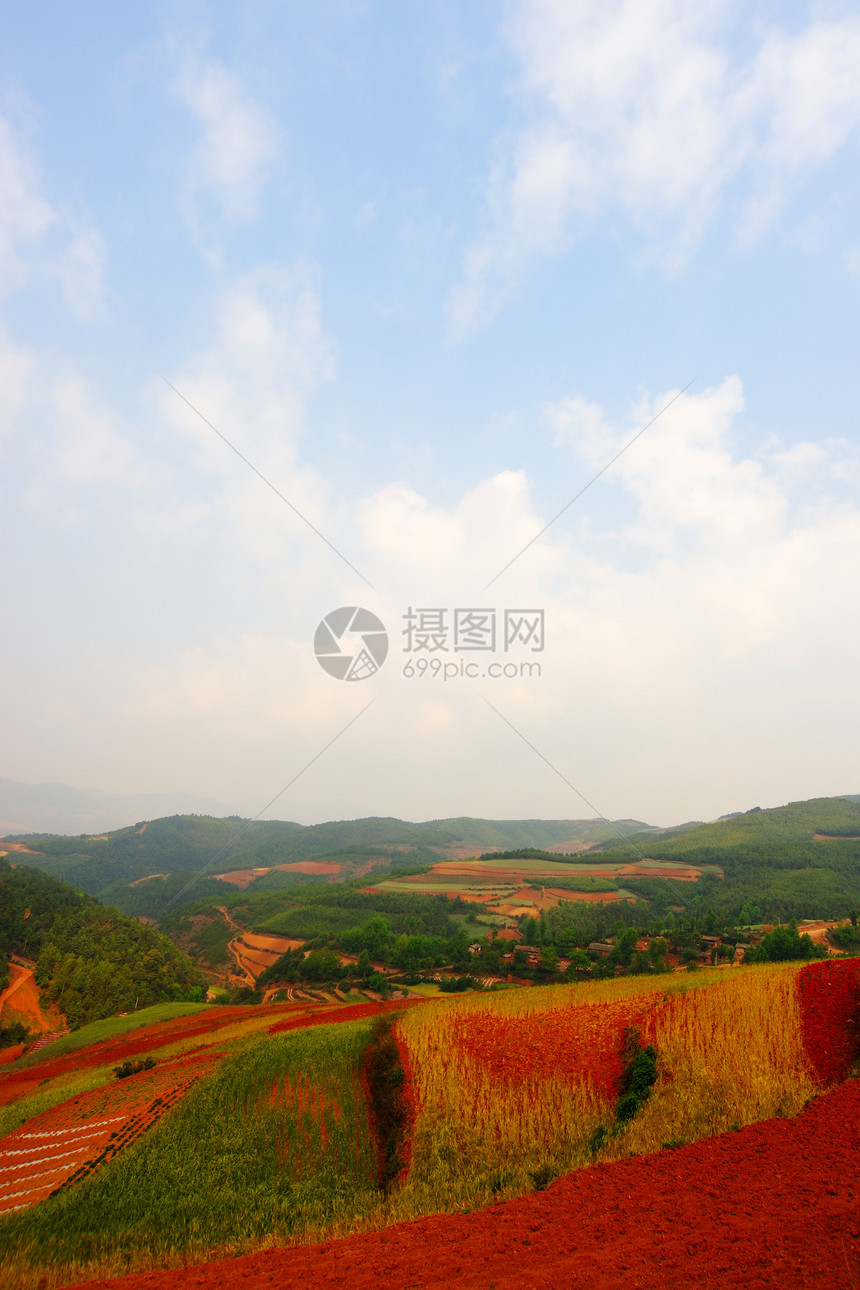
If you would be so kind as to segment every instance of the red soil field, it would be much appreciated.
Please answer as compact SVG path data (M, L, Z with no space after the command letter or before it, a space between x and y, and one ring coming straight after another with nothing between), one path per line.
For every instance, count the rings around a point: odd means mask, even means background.
M684 1290L693 1284L718 1290L745 1284L784 1290L841 1285L860 1287L860 1079L848 1080L816 1099L795 1120L775 1119L677 1149L582 1170L558 1180L548 1190L467 1215L440 1215L352 1238L234 1258L197 1266L86 1283L89 1290L168 1290L179 1288L266 1290L272 1285L354 1288L444 1286L505 1290L534 1285L595 1290ZM474 1015L459 1039L480 1059L491 1063L502 1081L529 1079L569 1065L572 1059L592 1063L595 1079L614 1081L621 1028L662 997L660 993L602 1006L607 1052L596 1050L589 1005L573 1005L556 1013L519 1019L515 1032L493 1015ZM860 1048L860 987L858 959L810 963L798 974L805 1038L815 1071L823 1084L844 1077ZM269 1033L402 1009L417 1000L335 1009L311 1009L273 1024ZM611 1025L606 1025L607 1007L614 1009Z
M618 871L618 877L661 877L680 881L695 882L701 877L702 871L693 867L681 867L675 868L670 866L662 867L653 861L648 863L634 863L620 867Z
M339 863L322 861L303 861L282 864L276 866L237 870L214 875L218 879L244 890L255 878L273 871L298 872L309 875L323 875L328 876L340 874L342 867Z
M538 909L548 909L553 908L561 901L581 901L602 903L619 901L621 897L617 891L595 892L579 892L545 887L542 892L536 889L528 887L524 887L509 899L512 904L531 903Z
M242 941L248 946L255 949L261 949L278 956L289 950L301 947L305 942L299 939L279 937L266 934L242 932Z
M775 1119L674 1150L585 1169L556 1181L548 1190L467 1215L441 1215L322 1245L273 1251L186 1268L90 1282L86 1290L230 1290L271 1290L271 1286L403 1290L407 1287L454 1286L468 1290L519 1290L536 1285L549 1290L687 1290L691 1286L730 1290L746 1285L776 1290L834 1290L834 1286L860 1287L860 1081L850 1080L813 1102L797 1119Z
M302 1014L272 1025L268 1029L269 1035L297 1029L343 1021L358 1020L384 1012L401 1011L406 1008L426 1003L426 998L391 1000L385 1002L350 1005L325 1011L306 1006Z
M9 963L10 985L0 995L0 1018L5 1022L22 1019L29 1029L41 1033L46 1033L56 1030L63 1020L55 1008L52 1016L43 1008L42 1001L32 970L15 963Z
M309 875L325 875L340 874L342 867L339 863L323 861L304 861L284 864L274 867L280 871L298 872Z
M620 1049L624 1028L637 1020L652 1000L663 995L648 994L609 1003L591 1004L573 1004L559 1010L511 1019L492 1013L476 1013L459 1020L457 1041L469 1054L491 1068L495 1078L510 1084L566 1076L576 1083L584 1075L589 1077L594 1087L609 1096L613 1095L621 1075Z
M308 1004L291 1004L221 1007L174 1020L147 1025L122 1036L53 1058L46 1052L45 1059L23 1070L7 1072L0 1084L0 1105L5 1105L33 1091L40 1083L55 1076L84 1068L118 1064L126 1060L139 1057L175 1041L211 1034L240 1020L265 1015L275 1018L305 1013Z
M845 1079L860 1050L860 961L855 958L811 963L800 971L798 979L805 1043L816 1077L825 1085Z
M180 1059L73 1098L32 1119L0 1140L0 1212L23 1208L44 1199L87 1165L91 1168L98 1157L109 1159L138 1137L177 1102L200 1077L215 1066L223 1054L210 1052Z

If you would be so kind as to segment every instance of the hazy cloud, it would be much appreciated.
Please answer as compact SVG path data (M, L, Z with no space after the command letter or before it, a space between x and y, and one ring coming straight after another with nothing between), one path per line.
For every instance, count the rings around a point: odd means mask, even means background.
M104 242L97 230L82 225L47 198L36 161L7 120L0 116L0 290L19 288L36 277L59 280L68 304L77 315L90 316L100 304L103 294L102 269L105 258Z
M177 93L199 122L200 136L192 157L191 184L193 191L208 190L214 194L227 218L235 222L251 220L256 213L259 198L278 148L278 132L273 116L250 97L238 75L215 63L188 64L176 82Z
M643 243L671 270L681 266L718 210L727 209L740 236L756 236L775 219L791 190L848 144L860 122L860 17L813 22L794 32L766 27L739 29L727 4L684 5L680 0L588 0L571 6L566 0L520 0L514 6L506 34L521 63L522 126L510 139L502 138L487 195L487 227L465 256L462 280L450 300L451 329L458 336L491 317L518 275L537 257L555 254L592 229L597 215L631 222Z

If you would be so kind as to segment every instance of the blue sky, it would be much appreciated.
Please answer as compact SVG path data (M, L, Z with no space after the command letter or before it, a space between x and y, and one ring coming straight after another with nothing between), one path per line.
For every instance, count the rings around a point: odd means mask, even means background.
M123 792L188 790L254 814L376 695L374 706L306 773L270 813L305 820L361 814L579 817L593 813L480 702L487 696L601 812L667 823L822 793L858 792L858 387L860 12L852 5L513 2L506 4L343 3L3 5L0 50L0 507L3 615L2 776ZM408 606L544 607L547 632L540 677L408 679L399 634ZM311 644L320 617L342 604L367 604L389 627L393 650L376 678L339 684L317 667ZM688 381L691 387L491 589L481 588ZM167 378L374 584L372 593L161 380Z

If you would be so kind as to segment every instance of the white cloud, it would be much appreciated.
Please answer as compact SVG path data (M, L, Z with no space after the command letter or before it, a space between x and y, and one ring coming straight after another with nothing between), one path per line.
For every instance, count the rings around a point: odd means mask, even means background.
M118 429L112 416L94 405L93 398L84 381L78 376L72 375L58 380L52 392L55 426L55 438L52 456L55 469L67 480L75 483L104 482L116 483L126 478L134 459L134 453L127 439Z
M67 303L74 313L85 319L93 315L99 308L104 298L103 271L107 256L105 243L98 231L92 228L86 228L72 235L66 254L59 266L59 275Z
M432 598L449 597L473 601L506 561L538 532L542 524L531 503L528 479L523 471L504 471L467 491L453 510L435 507L406 483L396 483L380 490L358 507L359 530L381 585L414 602L434 603ZM558 565L558 554L551 545L534 550L529 577L534 580L536 569L542 577ZM518 574L511 577L514 587L520 582Z
M290 588L303 616L294 629L251 627L220 566L243 526L260 526L251 505L231 523L232 496L218 513L227 541L211 561L219 576L204 592L223 607L222 625L214 639L148 642L145 666L105 662L83 698L89 720L121 740L130 719L135 738L123 756L123 784L89 752L88 777L119 789L147 779L156 764L160 779L228 800L264 803L378 691L378 701L300 782L306 818L325 817L333 798L358 803L357 810L422 818L454 814L569 818L590 813L479 699L483 693L602 811L664 822L857 787L860 777L856 735L860 509L839 478L856 467L856 455L837 441L786 448L775 435L752 455L737 448L744 390L733 375L711 389L682 396L587 495L484 596L472 593L541 527L526 475L511 471L482 481L450 507L437 506L405 484L390 485L343 515L360 537L358 557L388 594L377 602L344 581L313 538L299 560L286 561ZM404 678L400 614L410 605L544 606L548 626L541 678L495 681ZM378 680L347 687L324 674L313 659L312 633L322 613L356 596L380 613L389 630L392 651ZM670 395L640 398L623 424L610 423L601 408L573 394L546 409L560 452L590 472L600 467ZM251 396L241 385L222 394L226 407L241 408ZM260 557L249 542L240 567L249 579ZM272 335L259 322L235 329L246 337ZM233 634L224 626L233 616L244 625ZM245 318L245 308L226 308L227 317ZM293 795L274 813L289 817ZM183 534L170 536L179 558Z
M105 244L96 229L85 225L54 205L45 195L37 164L8 122L0 116L0 290L15 289L40 278L59 281L68 305L78 316L87 317L95 312L103 298L102 270L106 255Z
M273 116L249 97L239 76L217 65L195 63L186 67L177 81L177 92L197 118L202 131L192 159L191 185L194 190L209 190L215 194L228 218L237 222L252 219L271 164L277 153L278 135Z
M25 265L20 257L22 249L40 241L56 217L51 205L39 192L39 183L35 165L18 143L8 122L0 117L0 285L18 282L25 273Z
M742 387L738 377L727 378L720 386L698 395L681 395L612 468L613 474L639 500L638 540L660 546L676 541L677 530L723 542L748 542L755 533L775 530L785 502L777 480L766 472L758 461L732 457L730 434L733 420L743 409ZM608 430L599 409L578 399L566 399L547 410L560 442L571 442L597 472L630 440L632 434ZM634 408L635 428L647 424L673 396L669 393L658 400L644 399Z
M178 391L262 474L261 480L174 391L162 386L155 392L160 415L193 451L192 469L199 474L210 500L204 507L184 508L188 523L216 523L220 541L264 564L285 560L297 539L316 554L308 558L306 574L313 578L317 555L327 559L321 542L263 480L283 494L303 515L336 542L337 518L329 513L329 489L322 475L300 460L299 446L306 429L305 404L315 389L333 375L333 351L321 323L319 298L312 270L301 265L292 271L264 266L231 282L214 302L212 343L185 361L169 378ZM152 513L153 530L163 531L159 506ZM171 526L176 520L174 503L170 500ZM149 522L143 514L137 517L144 526Z
M0 441L9 437L17 426L19 417L31 394L36 359L28 350L14 344L5 332L0 331L0 395Z
M567 0L521 0L514 7L507 35L522 64L522 98L526 120L510 142L501 142L488 193L488 227L465 257L463 279L450 300L451 327L458 336L492 316L512 283L534 258L558 253L575 237L593 229L596 215L630 221L669 269L679 268L722 203L728 202L742 236L758 236L775 218L793 187L850 143L860 123L860 17L812 23L792 34L779 29L738 30L725 3L689 5L677 0L585 0L572 6ZM752 41L750 56L740 51Z

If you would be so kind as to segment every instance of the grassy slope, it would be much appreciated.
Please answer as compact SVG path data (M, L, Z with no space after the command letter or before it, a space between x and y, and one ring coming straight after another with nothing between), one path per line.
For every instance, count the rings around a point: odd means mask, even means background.
M227 1252L273 1238L283 1241L328 1230L349 1230L378 1203L375 1182L376 1163L360 1081L360 1066L370 1033L369 1020L253 1040L198 1083L171 1114L109 1164L74 1187L32 1209L0 1221L0 1286L38 1285L42 1268L56 1266L118 1272L143 1261L178 1262L216 1250Z
M179 1002L158 1004L124 1016L113 1017L91 1023L43 1048L36 1053L27 1055L4 1067L4 1071L9 1072L25 1068L130 1032L148 1025L209 1010L212 1005Z

